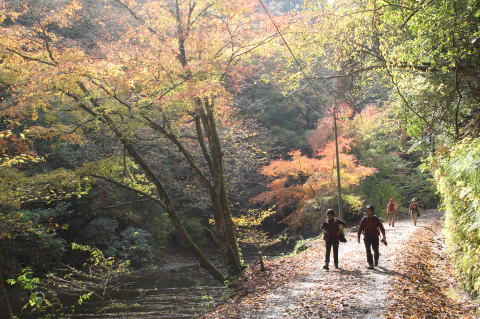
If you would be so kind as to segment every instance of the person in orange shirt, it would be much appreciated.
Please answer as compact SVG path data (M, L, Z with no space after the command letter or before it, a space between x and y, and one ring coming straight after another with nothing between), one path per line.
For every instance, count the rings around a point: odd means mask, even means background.
M416 227L417 219L420 215L419 212L419 207L414 197L411 202L409 207L409 211L412 221L414 224Z
M394 226L395 223L398 207L393 198L392 197L389 201L388 205L387 203L386 213L389 219L389 226L395 227Z

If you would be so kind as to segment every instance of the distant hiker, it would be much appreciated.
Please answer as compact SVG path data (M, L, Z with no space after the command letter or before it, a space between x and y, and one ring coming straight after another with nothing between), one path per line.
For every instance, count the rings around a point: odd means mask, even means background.
M393 198L392 197L389 201L388 205L387 203L386 213L389 219L389 226L395 227L394 226L395 223L398 207Z
M326 218L323 222L321 228L324 234L324 238L326 246L325 265L322 267L328 271L329 267L330 255L332 247L333 247L334 260L335 268L339 268L338 263L338 251L339 243L340 239L343 234L342 231L346 224L343 220L335 217L335 213L333 209L328 209L326 212Z
M360 243L360 236L363 232L364 236L363 237L366 249L367 259L369 265L368 269L374 269L374 266L378 266L379 255L379 236L381 231L383 237L382 241L386 246L386 239L385 230L380 218L374 215L374 207L370 205L367 205L365 214L360 223L358 228L357 237L358 243ZM371 249L373 248L374 254L374 259L372 258L372 254Z
M412 223L413 221L414 226L416 226L417 220L418 217L420 216L419 209L418 205L414 197L411 201L409 208L409 213L411 217Z

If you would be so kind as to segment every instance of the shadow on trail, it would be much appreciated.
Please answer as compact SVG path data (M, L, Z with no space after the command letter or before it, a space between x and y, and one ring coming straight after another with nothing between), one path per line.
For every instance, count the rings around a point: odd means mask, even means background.
M338 273L342 275L347 275L357 277L363 276L363 275L362 271L357 269L355 270L342 269L341 266L338 270Z
M368 276L372 274L375 274L387 276L394 276L399 277L404 279L408 279L411 277L407 275L391 269L386 268L382 266L379 266L375 268L375 269L368 272L365 272L359 269L354 270L342 269L343 268L338 269L337 273L340 275L344 275L349 276L356 278L364 277Z
M401 273L397 271L386 268L382 266L377 266L374 271L375 273L387 276L396 276L406 279L410 278L410 277L403 273Z

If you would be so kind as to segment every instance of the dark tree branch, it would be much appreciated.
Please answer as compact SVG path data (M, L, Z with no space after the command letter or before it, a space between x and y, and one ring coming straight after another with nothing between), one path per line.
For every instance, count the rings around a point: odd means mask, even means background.
M52 66L57 66L57 64L56 62L52 62L37 58L26 55L18 51L8 48L5 50L15 54L16 54L26 60L40 62L40 63Z
M119 182L107 177L95 174L86 174L86 176L88 176L103 180L115 185L121 188L129 190L135 193L145 197L148 199L153 201L159 204L164 208L167 209L167 205L160 199L153 196L152 195L142 191L129 186L120 182Z
M455 73L455 87L458 97L458 99L455 112L455 131L456 139L458 139L460 134L459 133L459 113L461 102L463 97L460 89L460 85L458 77L458 70L456 70Z
M326 80L340 78L350 77L360 73L369 71L373 70L382 69L384 68L384 65L375 65L371 66L360 69L355 70L345 74L340 74L328 76L318 77L309 77L305 79L309 80Z
M38 22L41 32L41 38L42 38L44 42L45 48L46 49L50 59L53 63L57 64L57 62L54 58L53 53L50 46L49 38L44 28L41 24L39 20Z
M429 5L434 0L430 0L425 3L421 4L420 4L418 8L417 8L413 11L410 14L403 23L400 27L400 29L403 29L406 25L413 17L416 14L420 11L425 7Z
M212 172L213 171L212 160L205 143L205 138L203 134L201 121L198 115L194 115L195 126L197 134L197 140L200 146L205 159L209 168L210 172Z
M122 1L120 0L111 0L118 4L129 12L129 13L134 19L138 21L150 31L151 33L156 35L157 33L157 31L151 27L146 24L145 20L138 15L133 9Z
M192 156L178 139L175 135L168 131L165 127L161 125L156 123L145 115L141 115L148 123L151 128L160 133L168 139L175 145L176 145L180 152L184 157L192 168L197 174L204 185L209 189L213 186L211 183L195 162L194 158Z
M412 112L420 119L429 127L430 127L430 123L428 122L426 118L416 111L410 104L406 98L402 93L399 87L397 82L395 80L393 75L388 68L389 67L385 67L385 71L386 70L389 77L390 77L391 81L395 88L397 92L397 93L401 98L407 108Z

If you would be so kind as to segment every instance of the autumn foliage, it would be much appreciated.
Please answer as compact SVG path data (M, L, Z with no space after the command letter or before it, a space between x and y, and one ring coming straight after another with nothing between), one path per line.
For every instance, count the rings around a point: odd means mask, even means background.
M222 128L238 126L238 120L232 117L233 97L245 77L254 70L253 59L260 59L258 49L278 37L255 0L173 1L153 0L149 1L117 0L91 2L91 8L78 0L53 0L48 2L24 1L10 1L4 4L0 16L0 82L9 85L18 98L12 105L12 110L28 110L33 114L48 114L46 127L35 127L30 133L33 139L38 135L59 138L88 137L101 130L107 132L123 150L123 155L130 158L147 178L137 187L125 184L123 176L109 174L105 176L94 167L90 172L81 172L91 178L102 179L150 199L167 211L177 232L201 265L223 283L225 278L199 249L190 237L178 213L181 209L173 199L179 180L160 164L158 158L163 158L166 148L176 151L175 155L180 157L193 181L185 189L198 203L198 193L209 200L215 222L209 235L223 256L230 274L238 274L243 269L231 215L225 178ZM160 151L161 155L150 153L151 146ZM73 30L81 28L86 32L73 34ZM144 192L144 188L155 191Z
M275 203L281 210L287 207L302 208L307 201L312 200L317 201L322 198L335 196L336 184L335 142L333 138L333 117L329 114L319 121L317 128L310 136L309 142L314 152L312 157L304 155L298 150L293 151L288 154L290 158L286 159L275 160L261 170L262 174L272 177L273 181L268 186L269 190L262 193L253 199L254 202L268 204ZM356 140L344 129L351 125L353 120L349 118L348 108L340 114L340 127L338 140L342 187L346 192L354 186L359 184L362 179L375 173L377 169L364 166L359 163L355 155L351 153Z

